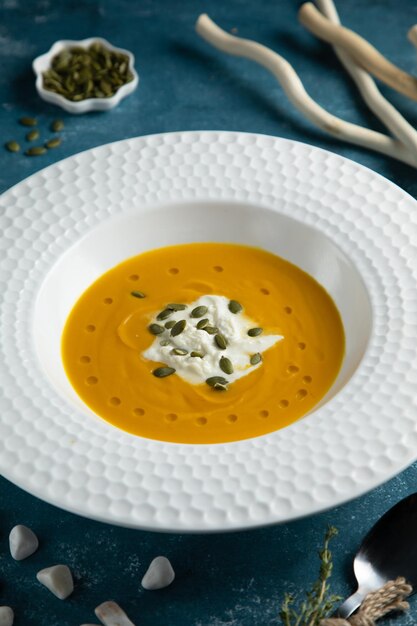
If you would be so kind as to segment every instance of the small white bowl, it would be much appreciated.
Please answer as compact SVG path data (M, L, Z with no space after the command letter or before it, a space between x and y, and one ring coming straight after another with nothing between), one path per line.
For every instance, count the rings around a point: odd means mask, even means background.
M38 93L43 100L61 107L68 112L74 114L80 114L95 110L100 111L108 110L118 105L120 101L132 93L136 88L140 79L134 68L134 56L131 52L124 49L113 46L107 40L98 37L94 37L78 41L74 40L62 40L55 42L48 52L34 59L32 66L36 76L36 88ZM61 95L48 90L43 87L43 73L50 68L52 58L63 50L69 48L76 46L86 48L95 43L99 43L111 51L124 54L129 58L129 69L133 75L133 80L121 86L114 95L108 98L90 98L76 102L70 101Z

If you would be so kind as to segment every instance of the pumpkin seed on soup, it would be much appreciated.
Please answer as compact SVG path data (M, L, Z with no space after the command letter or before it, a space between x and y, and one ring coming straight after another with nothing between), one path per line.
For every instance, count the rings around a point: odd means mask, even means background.
M192 310L190 316L194 318L200 318L204 316L208 311L208 307L206 306L198 306Z
M243 309L242 305L237 301L235 300L231 300L228 305L229 311L233 313L233 314L237 314L241 312Z
M161 321L166 319L173 314L173 311L170 309L166 308L158 314L156 319Z
M163 333L165 329L161 326L155 323L151 323L148 328L151 333L151 334L156 335L162 334Z
M159 378L163 378L171 375L175 373L176 369L169 367L159 367L152 372L155 377Z
M255 327L250 329L247 331L248 336L253 337L259 336L263 331L263 329L259 327Z
M206 379L206 384L207 384L212 387L213 387L217 384L218 384L226 386L228 383L227 379L223 377L219 376L214 376Z
M221 357L220 361L219 362L220 369L225 373L231 375L234 371L233 365L230 359L226 357Z
M227 348L227 341L225 337L221 334L219 333L215 335L214 339L216 344L219 349L224 350Z
M181 320L177 322L176 323L172 328L171 331L171 336L177 336L183 332L186 326L186 320Z
M262 360L262 357L260 353L255 353L257 354L253 354L250 358L250 363L251 365L255 365L259 364Z

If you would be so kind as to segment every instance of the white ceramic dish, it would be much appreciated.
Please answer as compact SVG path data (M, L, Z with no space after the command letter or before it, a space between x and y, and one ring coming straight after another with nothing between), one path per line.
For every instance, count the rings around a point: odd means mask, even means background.
M259 135L223 132L191 132L151 136L113 143L77 155L41 171L1 196L0 329L0 469L5 476L28 491L63 508L92 518L133 527L174 531L206 531L240 529L294 519L341 503L361 494L391 477L417 458L417 349L415 341L417 318L417 203L398 187L369 170L340 156L300 143ZM301 421L269 435L236 443L198 446L163 443L135 437L114 428L90 412L76 396L65 377L59 353L60 334L69 309L86 286L112 265L143 250L172 243L219 240L259 245L286 258L308 271L328 289L342 313L347 339L346 360L334 386L320 406Z
M62 40L55 42L48 52L34 59L32 66L36 76L36 88L38 93L43 100L61 107L66 111L73 114L80 114L95 110L100 111L108 110L115 107L123 99L132 93L136 88L140 79L134 67L134 57L132 53L127 50L115 47L106 40L98 37L94 37L82 40ZM91 98L77 102L70 101L61 95L48 90L43 87L43 74L50 66L52 58L63 50L74 46L78 46L86 48L93 43L99 43L112 51L124 54L129 58L129 68L133 76L133 80L120 87L114 95L108 98Z

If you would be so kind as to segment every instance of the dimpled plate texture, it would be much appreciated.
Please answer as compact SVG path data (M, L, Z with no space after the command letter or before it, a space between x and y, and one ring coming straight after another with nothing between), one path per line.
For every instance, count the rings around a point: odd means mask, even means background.
M177 531L203 531L240 529L289 520L333 506L359 495L388 479L417 458L417 204L408 194L370 170L334 154L304 144L260 135L223 132L193 132L156 135L113 143L74 156L39 172L1 196L0 333L0 468L5 477L39 497L65 509L99 520L145 529ZM236 201L268 206L323 231L348 255L362 275L371 299L374 319L371 341L358 370L340 393L310 417L267 436L230 444L197 446L169 444L133 437L99 420L89 419L58 395L46 379L37 361L30 332L35 298L48 271L70 246L112 214L127 212L139 197L141 206L195 200Z

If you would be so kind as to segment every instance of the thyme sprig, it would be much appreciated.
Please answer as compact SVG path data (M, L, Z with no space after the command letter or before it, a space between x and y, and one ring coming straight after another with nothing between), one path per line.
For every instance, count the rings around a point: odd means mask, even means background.
M281 607L280 616L284 626L319 626L321 620L328 616L334 606L341 598L338 596L330 593L330 587L329 580L331 576L333 567L332 558L332 554L329 548L329 544L332 538L339 534L335 527L329 527L325 535L323 548L319 551L320 567L318 580L312 585L311 590L306 593L306 598L295 607L296 599L292 594L286 594Z

